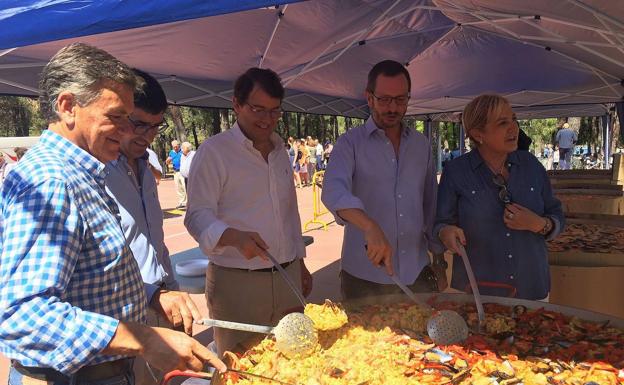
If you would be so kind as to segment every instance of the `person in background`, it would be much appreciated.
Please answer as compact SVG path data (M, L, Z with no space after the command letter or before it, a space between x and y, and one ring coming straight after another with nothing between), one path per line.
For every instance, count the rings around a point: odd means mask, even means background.
M517 289L517 298L540 300L548 297L550 286L550 277L546 241L554 238L563 230L564 218L560 202L554 196L550 181L543 166L536 157L525 151L518 151L518 139L519 129L515 115L508 101L503 97L496 95L481 95L467 104L462 115L463 125L474 149L449 163L442 174L438 192L436 223L434 231L447 249L455 253L451 287L464 291L468 286L468 277L461 259L458 255L461 246L465 247L477 280L501 283ZM509 295L509 290L502 291L489 287L481 287L482 294L505 296Z
M303 188L302 182L300 174L300 166L299 161L303 155L303 153L301 150L301 144L299 139L293 140L291 150L289 153L289 159L292 152L291 166L292 165L294 180L296 188Z
M180 142L176 140L171 141L172 149L169 153L169 157L167 158L166 163L172 166L174 173L174 181L178 198L178 204L175 208L185 208L187 203L187 197L186 186L184 177L180 173L180 169L182 153L180 146Z
M555 146L552 157L553 157L553 170L555 170L559 169L560 155L560 154L558 146Z
M181 175L185 178L185 185L188 185L189 171L190 173L191 163L196 152L193 149L193 145L188 142L183 142L181 146L182 150L182 154L180 170Z
M555 140L559 148L560 169L567 170L571 169L571 161L573 153L574 147L578 139L577 133L570 128L568 123L564 123L562 128L557 132Z
M148 154L148 163L150 170L154 176L156 181L157 186L159 184L163 174L163 170L157 155L149 146L146 150ZM166 121L162 124L166 125Z
M314 143L316 147L316 163L317 171L319 171L324 170L323 153L323 146L319 143L318 139L314 139Z
M204 363L210 363L223 372L226 367L208 349L184 333L162 328L149 327L144 324L147 303L140 269L129 248L119 222L119 207L105 190L105 163L118 158L121 140L134 128L129 118L134 109L133 94L138 81L131 69L104 51L82 43L75 43L60 49L43 69L40 82L40 110L49 123L39 141L7 176L0 194L0 282L0 352L11 360L8 385L51 384L55 385L118 384L133 384L132 357L141 356L154 367L163 370L202 370Z
M325 146L323 152L324 164L324 168L326 168L326 167L329 162L330 156L333 149L333 144L329 141L328 140L325 144Z
M317 160L316 149L316 145L313 138L309 138L306 144L309 156L308 161L308 171L309 183L312 183L313 178L317 168L316 164Z
M340 276L343 298L347 299L379 294L401 293L400 289L389 276L394 274L414 291L429 292L444 289L446 285L445 266L441 247L431 235L435 214L437 178L429 140L422 134L402 122L410 97L411 81L409 72L402 64L390 59L376 64L368 74L366 96L371 115L364 125L350 129L337 140L325 173L321 200L335 216L337 223L345 226ZM430 265L429 249L437 254Z
M7 163L2 171L3 172L5 176L13 169L17 166L17 163L21 160L28 150L28 148L22 147L16 147L12 150L16 155L16 162L8 163Z
M269 69L251 68L237 79L234 86L233 106L238 120L231 129L208 138L200 147L191 166L189 182L189 206L183 223L210 261L206 278L206 297L211 317L222 320L265 325L276 325L288 310L301 305L295 295L267 257L270 252L307 297L312 287L312 278L304 263L305 252L295 190L292 180L292 167L284 148L284 142L275 131L282 113L281 106L284 95L284 89L277 74ZM239 343L250 338L251 333L215 328L214 335L219 354L232 349Z
M309 168L309 157L310 159L308 148L304 139L301 139L299 142L298 151L301 152L301 156L297 155L299 168L299 174L303 187L307 186L311 183L311 179L308 172Z

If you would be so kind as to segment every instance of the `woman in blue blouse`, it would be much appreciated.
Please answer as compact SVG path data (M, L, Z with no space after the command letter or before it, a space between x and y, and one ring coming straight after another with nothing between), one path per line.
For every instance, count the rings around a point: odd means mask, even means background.
M550 280L546 241L557 236L565 225L560 201L554 197L550 182L543 166L533 155L526 151L517 151L519 129L515 115L506 99L497 95L481 95L469 103L464 109L462 121L473 147L472 151L448 163L443 173L439 187L435 231L446 248L457 254L459 242L464 245L478 281L501 283L516 287L517 297L534 300L547 298L550 288ZM452 287L463 291L468 285L468 279L461 259L456 254L453 265ZM507 295L507 292L487 287L480 287L482 294Z

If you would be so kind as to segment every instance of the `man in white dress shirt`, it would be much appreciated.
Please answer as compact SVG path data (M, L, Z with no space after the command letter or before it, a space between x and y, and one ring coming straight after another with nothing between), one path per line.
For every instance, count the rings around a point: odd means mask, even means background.
M282 140L274 131L282 113L281 106L284 90L276 73L267 69L251 68L237 79L234 88L233 106L237 116L237 123L229 130L209 138L198 148L191 165L188 190L188 206L184 224L210 261L206 281L206 296L211 317L217 319L275 326L287 311L300 305L296 297L265 255L270 252L282 265L295 283L301 286L305 296L311 291L312 278L303 261L305 252L295 190L292 181L292 169ZM219 354L231 349L254 334L215 328L215 340Z

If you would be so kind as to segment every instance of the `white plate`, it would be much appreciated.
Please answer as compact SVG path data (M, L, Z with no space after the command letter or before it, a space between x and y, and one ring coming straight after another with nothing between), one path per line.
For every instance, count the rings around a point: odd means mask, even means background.
M206 274L206 270L209 264L209 259L191 259L190 260L182 261L175 264L176 271L179 275L188 276L202 276Z

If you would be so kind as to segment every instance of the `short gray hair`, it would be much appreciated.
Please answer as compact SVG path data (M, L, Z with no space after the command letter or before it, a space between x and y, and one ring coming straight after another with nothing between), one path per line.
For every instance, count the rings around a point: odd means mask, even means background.
M129 67L105 51L83 43L74 43L64 47L53 56L42 71L39 87L40 91L39 102L41 112L49 124L59 120L57 108L57 98L63 91L70 91L75 97L79 106L86 106L99 97L106 80L130 86L134 91L141 82Z
M189 142L184 142L181 144L181 148L184 149L188 149L189 151L193 149L193 145Z

